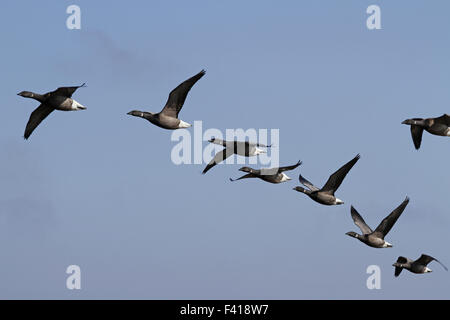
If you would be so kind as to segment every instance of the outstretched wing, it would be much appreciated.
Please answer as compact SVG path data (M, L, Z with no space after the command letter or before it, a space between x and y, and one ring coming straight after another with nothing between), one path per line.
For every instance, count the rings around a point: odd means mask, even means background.
M417 151L420 148L422 139L423 131L423 127L415 125L411 125L410 130L414 145Z
M409 202L409 198L407 196L404 201L385 218L382 221L378 226L375 231L376 232L383 238L386 236L398 219L403 212Z
M435 122L447 125L448 126L450 126L450 115L446 114L443 115L435 119Z
M318 191L319 189L306 179L305 179L300 173L299 178L300 183L307 187L312 191Z
M354 158L344 165L338 170L330 176L328 180L322 189L322 191L332 194L338 189L345 177L348 173L350 170L356 163L360 158L360 154L357 154Z
M83 84L79 86L65 87L60 87L55 90L56 91L51 92L52 95L57 95L66 97L71 98L73 94L78 88L85 87L85 83L83 83Z
M359 228L362 232L364 234L369 234L373 232L369 226L366 223L362 217L356 210L352 205L351 208L351 215L354 222Z
M202 70L201 72L183 82L170 92L168 99L164 107L161 112L166 115L172 117L177 118L180 111L190 90L195 83L205 74L205 70Z
M287 166L283 167L279 167L278 172L281 172L293 170L295 169L302 164L302 161L299 160L295 165Z
M419 259L418 259L414 262L425 266L427 265L434 260L435 261L439 263L447 272L448 270L449 269L438 260L428 255L422 254Z
M397 260L397 264L398 263L402 264L407 263L407 259L405 257L399 256ZM395 269L395 277L398 277L402 271L404 269L401 267L396 266Z
M225 148L216 154L214 157L208 164L203 171L202 174L204 174L217 164L223 161L235 153L232 152L232 150Z
M41 104L38 108L33 111L26 126L24 137L26 139L30 138L29 137L38 125L51 113L54 109L44 104Z
M247 174L242 176L236 179L229 178L231 182L232 181L233 182L239 180L247 178L256 178L257 176L251 173L249 173Z

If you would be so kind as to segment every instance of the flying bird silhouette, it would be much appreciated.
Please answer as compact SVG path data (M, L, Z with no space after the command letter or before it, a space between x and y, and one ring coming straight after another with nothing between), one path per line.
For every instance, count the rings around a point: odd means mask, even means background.
M190 90L197 81L205 75L205 70L203 70L194 76L186 80L170 92L168 99L163 109L158 113L154 113L142 111L134 110L127 113L129 115L143 118L155 125L162 128L172 130L183 128L187 128L192 125L179 119L178 120L178 115L182 108Z
M395 277L398 277L403 269L405 269L413 273L420 274L432 272L432 270L426 266L431 262L435 261L439 263L447 272L449 269L438 260L426 254L422 254L418 259L414 261L410 259L400 256L397 260L393 265L395 268Z
M409 202L409 198L407 196L404 201L394 210L385 218L382 221L374 231L369 227L361 216L352 205L351 208L351 215L355 225L359 227L362 232L361 235L356 233L352 231L346 233L346 234L359 240L367 245L371 247L378 248L387 248L392 247L392 244L384 240L384 238L392 228L398 219L405 209Z
M335 193L352 167L356 164L360 157L359 153L351 160L330 176L328 180L324 186L320 189L315 186L305 178L299 175L299 179L302 184L308 188L308 189L298 186L293 189L297 191L303 193L307 195L313 200L321 204L326 205L337 205L344 204L343 201L335 197Z
M256 143L252 143L247 141L243 142L237 141L225 141L217 138L213 138L208 141L212 143L224 146L225 148L216 154L213 158L208 164L205 168L202 173L205 174L213 167L219 163L223 161L234 154L249 157L261 154L267 152L258 147L265 148L270 148L271 145L265 146L267 145Z
M436 118L429 118L425 119L419 118L408 119L403 121L402 124L410 125L411 133L414 145L417 150L420 148L423 134L423 130L425 130L431 134L441 136L450 136L450 115L446 114Z
M230 179L230 181L235 181L248 178L258 178L264 181L271 183L276 184L288 181L292 179L283 172L293 170L299 166L303 162L299 161L294 165L288 166L275 168L261 169L257 170L249 167L243 167L238 170L243 172L247 172L247 174L240 177L236 179Z
M38 101L41 103L32 113L26 126L24 138L28 139L37 126L54 110L65 111L74 111L87 109L71 97L78 88L85 87L85 82L81 86L65 87L59 87L54 91L43 94L39 94L28 91L23 91L17 94L25 98L30 98Z

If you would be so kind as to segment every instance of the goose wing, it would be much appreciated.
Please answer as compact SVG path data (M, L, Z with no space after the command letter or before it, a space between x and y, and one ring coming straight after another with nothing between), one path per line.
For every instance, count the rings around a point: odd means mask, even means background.
M351 207L351 216L355 224L356 225L357 225L364 235L365 234L369 234L373 232L372 230L366 223L362 217L356 210L352 205Z
M235 181L248 178L254 178L259 177L251 173L247 173L249 174L246 174L236 179L229 178L231 179L229 180L233 182Z
M419 259L418 259L414 262L425 266L427 265L434 260L435 261L439 263L447 272L448 270L449 269L438 260L437 259L425 254L422 254Z
M52 95L56 95L63 96L69 98L71 98L74 92L79 88L84 87L86 86L84 82L83 84L79 86L65 87L60 87L55 90L56 91L51 92Z
M166 115L172 117L177 118L180 111L190 90L195 83L206 73L204 69L194 76L186 80L170 92L168 99L164 107L161 112Z
M234 154L231 149L225 148L216 154L214 157L208 164L205 168L202 173L204 174L217 164L223 161L229 157Z
M443 114L442 116L435 119L435 122L447 125L448 126L450 126L450 115L446 114Z
M329 192L327 193L333 194L339 187L347 174L360 158L360 155L358 154L351 160L344 165L338 170L330 176L328 180L322 189L322 191Z
M403 264L408 262L407 258L400 256L399 256L397 260L397 263ZM398 277L402 271L404 269L401 267L397 267L396 265L395 270L395 277Z
M30 138L29 137L38 125L51 113L54 109L44 104L41 104L40 106L33 111L26 126L24 137L26 139Z
M409 198L407 196L404 201L385 218L382 221L378 226L375 231L377 234L383 238L386 236L398 219L403 212L409 202Z
M411 134L413 141L414 145L417 151L420 148L422 139L423 131L423 127L415 125L411 125L410 128Z
M319 189L306 179L300 174L299 176L299 180L301 184L302 184L308 188L312 191L318 191Z
M295 169L302 164L302 161L299 160L295 165L280 167L279 166L278 172L281 172L293 170Z

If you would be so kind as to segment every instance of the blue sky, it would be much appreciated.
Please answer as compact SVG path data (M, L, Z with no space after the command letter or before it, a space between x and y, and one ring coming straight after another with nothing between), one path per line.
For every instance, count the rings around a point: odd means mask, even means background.
M11 1L3 3L0 18L3 114L0 120L0 261L0 298L123 299L450 299L450 275L435 263L432 274L416 275L406 272L394 279L392 264L400 254L414 259L426 252L450 266L450 234L448 160L448 139L424 134L421 151L414 150L408 127L400 124L406 118L439 116L449 112L450 90L450 26L448 1L308 1L120 1ZM171 89L203 68L208 71L192 90L179 117L190 123L201 119L204 128L274 128L280 130L280 163L289 165L301 160L304 164L289 174L294 180L277 186L253 179L232 183L227 178L239 176L238 165L222 165L201 176L204 165L174 165L170 158L172 133L125 114L133 109L159 112ZM84 82L88 85L73 96L89 110L74 113L54 112L40 125L27 142L22 137L26 122L37 102L16 96L22 89L43 93L64 85L76 85ZM386 239L395 246L391 249L372 249L345 235L346 231L359 231L349 216L352 203L373 228L408 195L412 200ZM321 186L329 175L359 152L361 157L336 194L346 202L344 206L324 207L291 189L298 184L298 173ZM68 290L65 286L67 265L80 265L82 274L82 290ZM381 7L382 31L366 29L366 8L373 3ZM73 3L80 6L82 14L81 30L66 29L66 8ZM366 289L366 268L373 264L381 266L381 290Z

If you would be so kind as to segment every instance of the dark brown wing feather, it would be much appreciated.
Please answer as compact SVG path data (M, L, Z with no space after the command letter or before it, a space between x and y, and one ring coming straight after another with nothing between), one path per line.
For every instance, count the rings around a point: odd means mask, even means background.
M360 155L358 154L351 160L330 176L330 177L322 189L322 191L329 192L327 193L333 194L339 187L347 174L360 158Z
M229 178L231 182L237 181L242 179L251 178L257 178L258 176L251 173L249 173L247 174L242 176L236 179Z
M203 69L202 71L192 77L188 79L172 90L164 107L161 112L166 115L172 117L177 118L180 111L190 90L195 83L206 73Z
M403 264L407 262L407 259L405 257L399 256L397 260L397 263ZM395 267L395 277L398 277L402 271L404 269L401 267Z
M281 172L293 170L295 169L302 164L302 161L299 161L294 165L282 167L279 167L278 172Z
M315 186L309 181L300 174L299 175L299 180L301 184L302 184L308 188L312 191L317 191L320 189Z
M415 261L415 263L426 266L427 265L434 260L435 261L439 263L444 269L448 271L448 268L444 265L438 260L428 255L422 254L420 258Z
M450 115L446 114L442 115L441 117L435 118L435 122L438 123L444 124L448 126L450 126Z
M351 215L354 222L356 226L358 226L360 230L361 230L363 234L369 234L373 232L369 226L366 223L362 217L356 210L352 205L351 208Z
M56 91L51 92L51 95L57 95L66 97L71 98L73 94L78 88L85 87L85 83L84 83L80 86L64 87L60 87L55 90Z
M415 262L421 265L427 266L425 265L427 265L434 260L435 260L434 258L428 255L422 254Z
M210 169L219 163L220 163L232 155L233 155L233 150L231 150L226 148L216 153L216 155L214 157L208 164L203 171L202 174L206 174Z
M398 219L403 212L409 202L409 198L407 196L404 201L385 218L382 221L378 226L375 231L377 233L383 238L386 236Z
M24 137L26 139L30 138L29 137L38 125L51 113L54 109L44 104L41 104L38 108L33 111L26 126Z
M423 127L415 125L411 125L410 132L411 130L411 134L413 141L414 145L417 150L420 148L422 139L423 131Z

